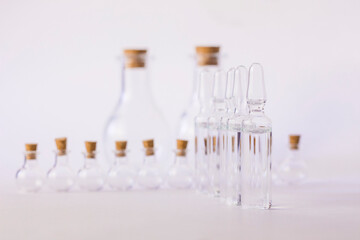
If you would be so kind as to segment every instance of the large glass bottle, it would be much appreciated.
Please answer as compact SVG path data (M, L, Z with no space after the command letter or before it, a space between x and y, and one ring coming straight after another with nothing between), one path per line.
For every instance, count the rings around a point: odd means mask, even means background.
M196 189L200 192L206 193L210 193L209 188L210 179L209 178L209 167L208 148L209 144L208 139L208 119L210 115L211 111L211 100L213 85L213 74L206 70L200 73L199 93L199 99L201 108L199 112L195 118L195 185Z
M199 112L201 107L200 102L198 97L200 73L205 70L213 73L219 69L220 63L220 47L216 46L196 46L196 65L194 73L193 90L192 96L191 100L186 109L182 114L179 122L177 135L177 139L183 139L189 141L187 155L189 163L194 171L195 165L195 129L194 120L196 116Z
M157 153L159 160L159 165L162 170L167 171L171 164L169 157L169 146L168 127L162 115L154 103L151 91L151 86L148 78L147 63L147 50L139 49L125 49L123 53L123 66L121 88L121 94L117 105L106 125L104 133L104 140L106 155L109 162L113 162L113 146L114 142L120 139L127 139L128 148L133 150L127 154L131 160L131 164L137 169L141 166L143 158L141 148L142 139L154 139L157 144Z
M265 88L262 65L255 63L251 65L249 72L249 81L247 93L247 101L249 109L249 113L248 117L244 119L241 133L242 154L245 154L241 159L241 205L245 208L254 208L269 209L271 206L271 159L272 133L272 122L264 113L264 109L267 98Z

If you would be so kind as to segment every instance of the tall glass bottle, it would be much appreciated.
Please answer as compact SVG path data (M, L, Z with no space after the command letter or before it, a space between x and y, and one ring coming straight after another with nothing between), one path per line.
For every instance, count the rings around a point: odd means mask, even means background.
M210 179L209 178L209 167L208 148L209 144L208 137L208 119L210 115L211 111L211 100L213 85L213 74L206 70L200 73L199 95L199 99L201 107L199 112L195 118L195 185L196 189L200 192L206 193L210 193L209 188Z
M271 206L271 157L272 135L272 122L264 113L264 109L267 98L265 88L262 65L255 63L251 65L249 72L249 81L247 93L247 101L249 109L249 115L243 122L243 130L240 132L241 136L242 152L245 156L241 158L241 205L245 208L256 208L269 209Z
M209 153L209 166L210 182L211 194L215 196L220 196L220 175L221 177L220 168L220 152L219 148L220 136L220 122L222 118L226 116L227 113L225 97L226 90L227 74L223 71L219 71L215 73L214 82L212 102L212 109L210 115L208 119L208 131L209 147L208 145Z
M133 150L127 154L136 169L142 165L142 154L140 146L143 139L154 139L157 143L157 152L160 167L166 172L171 164L169 157L169 146L168 127L162 115L154 103L151 91L151 86L148 78L147 63L147 50L141 49L125 49L123 53L123 66L121 88L121 94L117 105L106 125L104 133L104 140L107 159L112 162L113 158L113 145L116 140L121 139L128 139L128 148Z
M44 177L39 167L37 159L37 144L26 144L25 147L26 149L25 154L25 158L23 166L17 171L16 176L16 180L17 186L20 192L37 192L42 188L44 181Z
M199 112L201 107L198 95L199 87L199 83L200 73L205 70L213 73L219 69L220 63L220 47L216 46L196 46L196 65L194 73L193 90L192 97L190 102L186 109L182 114L179 122L177 135L177 139L183 139L189 141L187 155L189 163L194 171L195 165L195 129L194 120L196 116Z

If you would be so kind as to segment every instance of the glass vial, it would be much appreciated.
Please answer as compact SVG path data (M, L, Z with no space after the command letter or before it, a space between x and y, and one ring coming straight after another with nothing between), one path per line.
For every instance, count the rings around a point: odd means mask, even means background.
M131 190L134 185L136 176L136 172L134 171L133 167L131 167L128 161L126 147L128 142L124 141L116 141L115 144L116 149L115 152L115 159L113 164L108 173L108 183L111 188L117 190Z
M199 90L199 85L200 73L205 70L213 73L219 69L220 63L220 46L197 46L195 50L196 50L196 57L195 55L196 65L193 79L193 91L191 99L186 109L182 114L179 122L177 135L177 139L183 139L189 142L187 149L187 156L189 163L193 171L195 167L195 129L194 120L196 116L199 112L201 107L198 94Z
M131 160L131 164L138 169L142 164L142 155L141 151L137 151L137 147L140 146L142 139L148 139L153 138L157 143L157 154L159 158L159 167L167 171L171 164L169 157L169 144L168 127L161 113L158 109L153 99L150 82L148 78L147 61L147 50L143 49L126 49L123 51L122 64L122 69L121 92L119 100L114 111L106 124L104 135L105 153L109 163L113 162L113 145L116 140L121 139L127 139L127 147L134 150L127 154Z
M241 136L243 158L241 158L241 205L245 208L254 208L269 209L271 206L271 157L272 135L272 121L264 114L264 109L267 98L265 88L262 65L255 63L251 65L249 72L249 80L247 94L247 101L249 109L249 115L243 122L243 131L240 132Z
M63 191L68 191L73 187L75 183L76 175L72 168L70 166L68 161L67 142L67 138L58 138L54 140L56 141L57 151L55 151L55 162L53 167L48 171L47 176L47 180L48 186L52 189L56 191L65 192Z
M139 171L138 176L138 181L139 185L146 189L149 189L154 190L159 189L163 181L161 175L155 154L154 142L153 138L148 140L143 140L144 152L143 165Z
M289 138L289 150L287 155L283 162L280 164L278 173L279 177L283 183L291 185L301 184L306 178L307 175L306 170L306 164L301 157L299 147L300 135L290 135Z
M37 159L38 152L37 151L37 144L25 144L25 160L23 166L17 171L16 176L16 180L17 186L20 192L37 192L42 188L44 180L43 175L39 167Z
M190 165L189 164L187 158L187 150L188 141L186 140L177 140L177 147L175 151L176 156L175 157L175 161L173 166L170 170L168 176L168 183L170 187L178 189L190 189L193 183L193 172Z
M96 142L85 141L86 152L84 152L85 162L83 168L80 169L78 173L78 186L82 189L88 191L100 191L104 185L105 181L104 176L104 174L100 166L97 161L96 156Z

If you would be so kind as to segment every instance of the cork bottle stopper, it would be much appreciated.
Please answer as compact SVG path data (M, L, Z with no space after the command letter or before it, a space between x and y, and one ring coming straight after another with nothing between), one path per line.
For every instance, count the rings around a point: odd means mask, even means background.
M218 46L198 46L196 47L197 59L197 65L199 66L218 65L218 56L220 51L220 47Z
M125 57L125 68L141 68L145 67L145 59L147 51L146 49L124 49L123 53Z
M154 140L152 139L148 139L150 140L145 140L143 141L143 145L145 149L145 155L148 156L154 155Z
M118 157L122 157L126 156L126 152L125 152L127 144L127 141L116 141L115 144L116 152L116 156Z
M177 150L178 150L176 154L178 156L186 156L186 150L188 142L187 140L182 140L178 139L177 142Z
M32 160L36 159L37 144L33 143L28 143L30 144L25 144L25 148L26 152L29 152L25 154L27 160Z
M61 156L66 154L67 144L67 138L63 137L65 138L56 138L55 140L58 151L58 155Z
M292 149L298 149L298 147L300 139L300 135L289 135L289 141L291 150Z
M85 144L87 154L86 155L87 158L95 158L95 153L94 153L96 150L96 142L86 141Z

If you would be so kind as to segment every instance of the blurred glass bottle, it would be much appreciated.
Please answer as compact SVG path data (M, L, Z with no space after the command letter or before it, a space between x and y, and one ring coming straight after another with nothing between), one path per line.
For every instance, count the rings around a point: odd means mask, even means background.
M130 165L127 158L127 153L126 148L127 142L125 141L116 141L115 144L116 149L115 154L115 160L113 164L108 173L108 184L109 184L111 188L118 190L128 190L132 188L134 184L136 176L136 172L135 171Z
M142 155L139 147L141 144L142 139L154 139L157 143L158 148L157 152L159 159L160 168L167 172L171 164L169 157L169 138L167 125L162 115L154 103L147 69L147 50L141 49L125 49L122 58L123 67L121 85L121 94L117 106L106 124L104 135L105 152L109 163L113 161L113 145L116 140L121 139L127 139L128 148L133 149L128 154L132 164L138 169L142 163Z
M25 144L25 160L23 166L17 171L16 176L16 181L19 191L24 192L37 192L41 189L43 185L44 179L43 175L39 167L37 159L38 152L37 151L37 144Z
M210 117L211 109L211 103L213 84L213 74L209 71L205 70L200 73L200 78L199 89L198 94L201 108L199 112L195 118L195 187L198 191L206 194L210 193L209 164L209 160L208 153L209 149L208 130L208 118Z
M240 184L241 202L242 207L247 208L254 208L269 209L271 206L271 159L272 133L272 121L265 115L264 110L265 104L267 99L264 80L263 68L259 63L253 63L249 70L249 80L247 94L247 102L249 109L249 114L244 120L242 130L237 134L241 134L242 154L245 154L241 159L241 180Z
M162 175L159 169L159 165L156 158L155 153L154 142L153 138L148 140L143 140L144 152L145 155L143 159L143 164L139 171L138 176L138 181L139 185L146 189L149 189L154 190L159 189L161 185L163 182Z
M53 167L48 171L47 178L47 182L50 188L56 191L68 191L74 186L75 182L76 176L75 172L71 168L68 161L67 142L67 138L59 138L55 139L57 150L55 152L55 162Z
M302 183L305 179L307 174L306 173L306 164L301 157L299 147L300 135L290 135L289 138L289 151L286 158L285 159L280 165L278 170L278 174L280 179L282 183L293 185Z
M188 141L184 140L179 140L178 138L177 143L177 148L175 151L176 155L175 160L175 162L172 168L170 169L168 177L168 183L171 187L179 189L187 189L191 187L193 183L193 172L188 162L187 157L187 150L186 150L188 143Z
M194 120L196 116L199 112L201 107L198 94L199 90L199 83L200 73L205 70L213 73L219 69L220 63L220 47L216 46L197 46L196 49L196 58L195 56L196 64L193 80L193 91L191 100L188 106L181 116L179 122L177 135L177 139L184 139L189 142L188 147L188 152L187 156L190 164L194 171L195 165L195 129Z
M100 166L97 161L96 156L96 142L92 142L89 141L85 142L86 152L84 152L85 162L83 168L79 170L78 175L78 184L81 189L89 191L100 191L104 185L105 181L104 174Z

